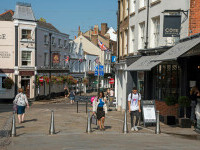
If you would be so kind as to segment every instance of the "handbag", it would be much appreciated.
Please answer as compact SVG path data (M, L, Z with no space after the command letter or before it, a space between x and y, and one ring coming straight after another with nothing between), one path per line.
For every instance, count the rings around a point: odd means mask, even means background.
M105 112L106 115L108 111L107 105L105 104L103 105L103 109Z
M97 117L93 114L91 117L91 123L95 125L97 125Z

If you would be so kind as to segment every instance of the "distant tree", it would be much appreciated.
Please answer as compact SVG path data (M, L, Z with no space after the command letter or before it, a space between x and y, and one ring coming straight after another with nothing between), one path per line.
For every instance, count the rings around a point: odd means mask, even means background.
M46 22L46 19L45 19L41 17L39 20L39 21L44 22Z

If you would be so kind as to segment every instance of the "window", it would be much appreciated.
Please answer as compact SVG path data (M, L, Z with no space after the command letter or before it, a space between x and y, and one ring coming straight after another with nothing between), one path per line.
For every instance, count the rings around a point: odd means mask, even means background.
M131 43L129 52L132 53L134 52L134 49L135 45L134 47L135 43L135 32L134 34L135 30L135 28L136 27L132 26L130 32L131 30L130 37L131 35L130 39L131 37L130 45Z
M30 66L31 64L31 52L29 51L22 51L22 66Z
M68 44L67 45L67 40L64 40L64 47L67 48Z
M128 15L129 8L128 7L128 1L130 0L126 0L125 3L125 17L129 16Z
M48 65L49 61L48 63L49 58L48 53L44 53L44 66L48 66L49 64Z
M52 45L55 45L55 37L52 37Z
M124 35L124 55L127 55L128 44L127 46L128 42L127 40L129 40L127 38L128 34L128 30L125 30Z
M0 76L0 90L5 88L5 84L4 81L6 78L6 76Z
M123 0L121 0L120 5L120 21L124 20L123 19L123 10L124 12L123 5Z
M154 40L153 47L158 47L159 46L159 42L160 28L160 17L157 17L152 19L153 25L153 40L152 38L153 42Z
M31 30L22 29L22 39L31 39Z
M143 49L145 46L145 22L143 22L139 24L140 28L139 35L139 49Z
M146 0L139 0L139 8L142 8L146 6Z
M130 13L131 13L135 12L136 0L130 0Z
M61 39L58 39L58 47L61 47Z
M122 33L120 33L120 56L122 56Z
M48 44L48 36L46 35L44 35L44 44Z

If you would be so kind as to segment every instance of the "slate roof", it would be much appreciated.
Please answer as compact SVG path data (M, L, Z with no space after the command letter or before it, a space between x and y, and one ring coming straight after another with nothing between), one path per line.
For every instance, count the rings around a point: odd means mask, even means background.
M2 14L0 14L0 21L12 21L13 20L12 16L14 15L14 11L10 10L7 11Z
M52 24L41 21L38 21L37 24L39 27L47 29L60 33L60 32L57 28L52 25Z
M31 4L18 2L16 6L15 12L13 18L14 19L25 20L32 21L36 21L33 11L31 7Z

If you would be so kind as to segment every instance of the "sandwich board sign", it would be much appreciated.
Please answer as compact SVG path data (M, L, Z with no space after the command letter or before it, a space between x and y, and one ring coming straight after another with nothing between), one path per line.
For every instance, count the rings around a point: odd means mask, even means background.
M142 107L143 116L144 126L146 125L144 124L152 123L156 123L156 111L155 104L155 100L143 100L141 101Z

